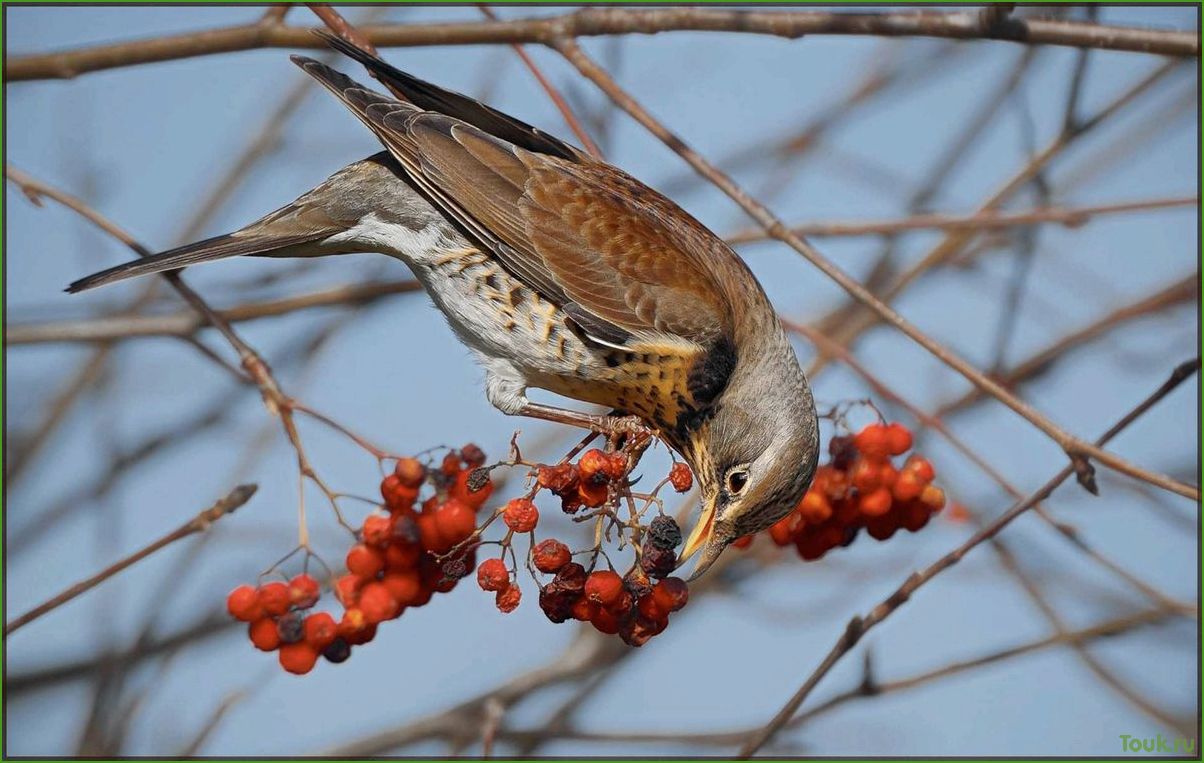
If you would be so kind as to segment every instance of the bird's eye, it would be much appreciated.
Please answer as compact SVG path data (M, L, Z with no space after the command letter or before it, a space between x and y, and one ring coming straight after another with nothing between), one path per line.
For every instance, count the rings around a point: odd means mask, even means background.
M744 469L734 469L727 474L727 489L730 495L739 495L746 487L748 480L748 471Z

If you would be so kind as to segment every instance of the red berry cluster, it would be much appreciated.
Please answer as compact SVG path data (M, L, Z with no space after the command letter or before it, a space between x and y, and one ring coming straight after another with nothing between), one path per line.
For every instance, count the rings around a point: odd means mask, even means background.
M619 635L626 643L639 647L668 627L669 615L685 606L689 597L685 581L671 576L683 534L672 517L658 515L645 527L640 524L632 544L637 550L637 561L624 577L612 569L588 569L573 560L573 554L565 543L551 537L534 544L527 555L530 568L552 578L540 582L539 606L551 622L562 623L571 620L589 622L602 633ZM604 513L615 503L616 492L624 488L631 464L628 456L619 450L609 452L591 448L576 461L535 467L535 487L528 497L512 499L500 511L501 518L511 532L503 543L502 557L485 560L476 571L479 587L495 594L497 607L504 612L514 611L522 597L511 571L503 560L512 533L532 533L538 525L539 513L533 499L542 489L558 496L563 511L574 516L585 507ZM692 475L684 464L675 464L668 480L681 493L691 489ZM590 567L597 563L599 550L595 548L580 553L591 554Z
M475 568L475 548L466 543L477 529L476 513L494 490L487 471L481 468L486 456L473 444L447 454L438 468L429 469L415 458L399 458L393 473L384 478L380 488L388 513L368 515L357 534L359 540L346 554L347 573L334 581L334 594L345 610L337 623L329 613L303 614L319 600L319 584L306 574L296 577L288 584L273 582L255 589L244 585L231 592L226 605L233 616L250 623L251 642L264 651L279 650L280 664L290 672L301 674L311 671L319 655L336 664L349 658L352 647L372 641L379 623L398 618L407 608L424 606L437 593L446 593ZM434 492L416 508L423 485L433 486Z
M880 541L888 540L900 528L913 532L919 531L945 503L944 491L932 483L936 474L930 462L917 454L910 455L900 467L893 464L891 458L903 455L912 448L912 433L901 424L870 424L856 434L833 437L829 444L830 461L818 469L811 486L794 511L768 529L769 535L778 546L795 545L801 558L809 561L818 559L835 547L849 545L863 527L870 536Z

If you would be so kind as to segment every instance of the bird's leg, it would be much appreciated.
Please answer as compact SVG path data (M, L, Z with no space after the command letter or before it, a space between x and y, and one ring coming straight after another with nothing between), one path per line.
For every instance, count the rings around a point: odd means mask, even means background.
M611 438L615 438L625 435L638 440L651 439L653 432L642 420L634 416L600 415L579 412L536 403L527 402L516 411L516 415L545 420L583 428L604 434Z

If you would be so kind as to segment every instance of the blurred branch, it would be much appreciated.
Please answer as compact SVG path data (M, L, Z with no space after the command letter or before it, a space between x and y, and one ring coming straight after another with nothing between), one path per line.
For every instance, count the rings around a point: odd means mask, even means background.
M500 21L361 26L365 44L381 47L533 43L551 44L558 38L657 33L673 31L741 32L794 39L808 35L910 36L1001 40L1030 44L1096 48L1182 57L1199 56L1199 36L1193 31L1122 27L1063 20L1007 18L985 26L976 12L901 12L753 11L686 8L659 9L589 8L557 16ZM93 71L204 55L270 47L323 49L325 45L306 28L284 25L266 18L254 24L48 53L6 58L4 75L9 82L53 78L69 78Z
M579 140L586 151L595 158L602 159L603 153L587 132L561 93L547 78L521 44L513 43L511 47L547 94L569 128ZM478 8L485 17L492 21L498 21L496 14L485 4L478 3Z
M1067 466L1029 497L1017 503L958 547L921 571L914 573L888 597L863 617L855 616L847 625L844 632L820 664L772 720L741 748L740 757L749 757L771 740L774 735L789 722L799 707L837 662L855 646L868 631L885 620L914 595L924 585L945 570L955 565L977 546L996 535L1015 519L1039 502L1047 498L1075 472L1073 466ZM1096 441L1099 445L1105 444L1184 382L1199 372L1200 362L1198 357L1178 365L1167 381L1148 397L1123 416Z
M1070 228L1078 228L1092 221L1094 216L1182 207L1199 207L1199 197L1195 195L1076 207L1051 206L1016 212L1002 212L992 208L967 215L941 214L920 214L896 219L861 221L817 222L791 226L790 230L796 235L822 237L888 235L929 229L987 231L1045 223L1054 223ZM745 229L729 235L724 239L731 245L744 244L775 240L761 229Z
M1198 271L1152 294L1117 308L1089 324L1064 336L997 376L998 382L1013 390L1020 384L1049 372L1057 362L1065 358L1067 354L1105 335L1112 330L1135 320L1157 314L1179 305L1195 303L1199 297L1200 279ZM963 396L939 407L934 415L941 417L958 412L984 398L979 389L972 389Z
M257 485L240 485L223 498L174 530L136 552L107 567L98 573L72 586L64 591L5 624L4 631L5 638L18 629L79 596L136 563L178 540L207 530L215 522L245 504L256 493Z
M53 342L84 342L107 341L149 336L190 336L208 323L193 311L183 311L168 315L118 315L48 323L6 326L5 341L9 346ZM339 286L295 296L244 304L214 312L229 323L235 323L282 315L315 307L356 306L367 304L386 296L423 291L421 285L412 279L395 281Z
M913 340L946 365L1023 417L1057 443L1071 460L1081 486L1095 493L1094 470L1088 459L1094 459L1119 472L1195 500L1200 496L1198 488L1136 465L1065 431L1037 410L912 324L801 238L792 233L768 208L750 196L728 176L712 165L654 118L603 70L572 39L561 39L555 43L557 48L585 77L593 82L646 129L687 162L702 176L717 186L774 237L792 248L877 316ZM1110 112L1115 103L1078 128L1084 130ZM1169 64L1158 72L1168 71ZM1159 75L1156 71L1147 81Z

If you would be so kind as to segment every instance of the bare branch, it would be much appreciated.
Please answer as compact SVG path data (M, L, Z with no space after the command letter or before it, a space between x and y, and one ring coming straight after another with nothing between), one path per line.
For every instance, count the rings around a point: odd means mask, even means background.
M689 8L668 9L590 8L558 16L504 21L365 26L359 28L369 44L381 47L534 43L547 44L557 38L657 33L675 31L739 32L795 39L807 35L925 36L967 40L978 39L1004 40L1034 45L1055 45L1139 52L1178 57L1199 57L1199 36L1191 31L1121 27L1062 20L1009 18L997 25L985 27L975 12L834 13L823 11L794 11L770 12ZM126 66L266 47L322 49L325 45L305 28L262 23L11 58L4 61L7 82L53 78L71 78L84 73Z
M5 638L18 629L79 596L136 563L178 540L206 530L215 522L245 504L256 493L257 485L239 485L227 495L176 529L136 552L107 567L96 574L76 584L7 623L4 629Z

